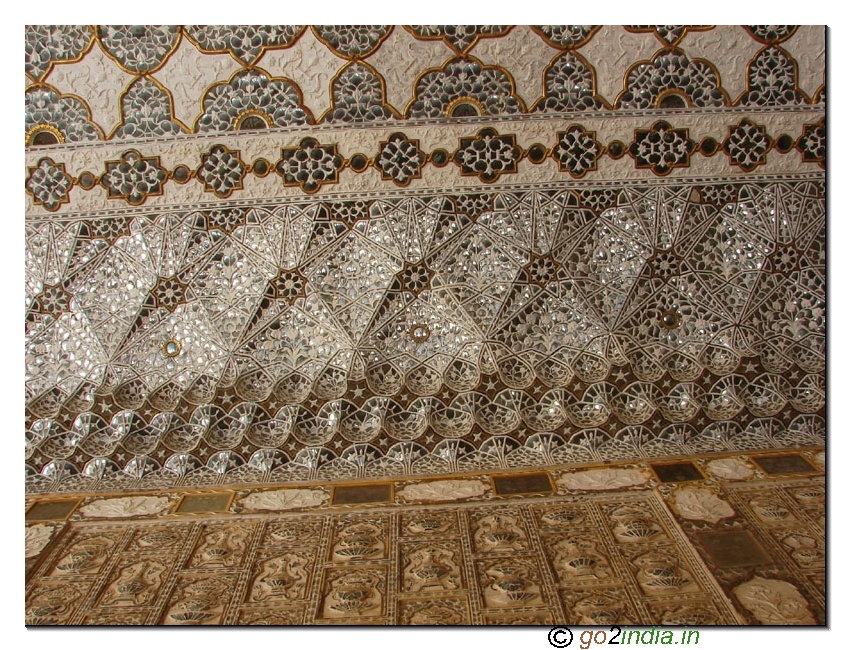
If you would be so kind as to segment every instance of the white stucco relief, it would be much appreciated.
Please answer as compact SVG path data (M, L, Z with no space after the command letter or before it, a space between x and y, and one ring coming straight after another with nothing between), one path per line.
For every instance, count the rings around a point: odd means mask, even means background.
M111 499L99 499L91 502L79 508L79 512L86 517L107 518L118 518L136 516L148 516L161 514L170 506L171 498L163 496L136 496L132 497L123 497Z
M564 474L556 481L559 485L570 490L609 490L644 485L649 480L649 476L644 472L634 469L598 469Z
M727 502L708 489L690 486L676 488L671 497L671 504L676 512L686 519L707 521L713 524L724 518L734 516L735 512Z
M766 625L815 625L816 621L809 610L805 599L799 592L795 586L785 581L756 577L734 588L733 592L747 610L760 622Z
M444 480L408 485L396 492L405 500L410 501L418 500L437 501L452 501L472 497L480 496L488 492L490 488L484 481L476 480Z
M254 493L242 499L239 503L247 510L276 511L325 505L329 499L327 493L322 490L314 489L286 489L282 490L268 491Z

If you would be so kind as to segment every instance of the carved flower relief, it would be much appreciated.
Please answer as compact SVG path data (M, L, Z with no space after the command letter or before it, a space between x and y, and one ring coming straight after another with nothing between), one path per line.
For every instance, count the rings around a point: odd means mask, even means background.
M382 609L383 593L386 580L383 571L364 567L355 570L330 572L326 581L323 614L323 618L340 618L373 616L380 615Z
M526 607L542 604L541 591L537 569L531 561L519 559L504 559L481 568L480 575L480 581L484 598L489 608Z
M317 489L284 489L280 490L257 492L242 499L240 503L245 510L266 510L277 511L326 505L329 497L325 491Z
M754 476L754 470L746 463L741 460L730 458L710 460L706 465L706 470L713 476L717 478L731 480L745 480Z
M163 574L168 570L168 564L148 557L137 561L131 561L121 568L116 579L108 585L101 601L101 605L116 606L142 606L150 604L155 598L162 583Z
M516 515L512 516L501 510L480 518L474 525L473 538L476 548L484 552L509 551L520 551L528 549L528 538Z
M825 550L822 542L812 535L807 530L794 530L793 532L780 540L797 564L804 568L810 568L816 566L822 566L825 560Z
M817 623L808 607L805 599L799 592L795 586L785 581L762 578L758 576L732 589L734 594L745 608L761 623L767 625L813 625Z
M649 480L649 476L644 472L634 469L600 469L563 474L557 481L559 485L569 490L609 490L644 485Z
M117 518L137 516L149 516L162 514L169 506L171 501L167 496L136 496L110 499L98 499L81 507L78 512L87 517L110 518Z
M469 615L464 604L466 600L451 600L436 599L423 601L402 601L400 623L406 625L470 625Z
M459 550L446 545L436 544L430 544L407 550L404 555L403 584L404 590L410 592L447 591L461 588L460 567L458 563Z
M79 604L85 593L81 583L64 582L59 584L55 583L37 586L29 596L26 608L26 625L55 625L65 623L73 613Z
M488 484L480 480L443 480L417 484L407 485L396 493L407 501L425 500L430 501L453 501L486 494L490 489Z
M697 592L698 586L694 581L690 572L680 566L680 559L673 553L663 550L651 550L633 559L632 564L636 569L635 576L643 591L648 595L682 593Z
M47 524L38 524L26 527L25 547L26 553L26 558L36 557L49 542L54 532L55 527Z
M304 597L314 559L309 552L293 550L270 558L259 563L257 576L254 581L251 596L251 601L280 600L295 600Z
M686 519L701 520L715 524L721 519L736 515L734 511L728 502L721 499L713 492L705 488L687 486L676 489L671 496L671 504L676 512Z
M176 591L178 595L176 601L169 609L163 624L168 625L209 625L218 624L226 603L223 597L231 588L227 581L209 577L196 579L179 586Z

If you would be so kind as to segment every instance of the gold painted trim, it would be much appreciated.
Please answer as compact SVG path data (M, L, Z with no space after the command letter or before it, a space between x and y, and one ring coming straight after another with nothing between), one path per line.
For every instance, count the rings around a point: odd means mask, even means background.
M192 45L194 45L198 51L204 54L226 54L231 56L243 69L247 68L251 68L264 56L267 51L286 49L294 46L302 37L307 27L306 25L302 25L300 29L293 38L291 42L287 44L263 45L257 54L250 63L246 63L235 54L230 48L218 49L210 49L202 47L190 34L184 26L180 26L180 31Z
M32 142L35 137L40 133L44 132L48 132L54 135L58 141L56 144L65 144L65 136L60 130L53 126L48 124L41 124L32 128L25 136L25 146L50 146L48 145L33 145Z
M565 130L556 132L556 140L554 145L547 152L547 156L540 162L545 162L549 156L556 162L559 172L567 172L572 178L581 179L589 173L598 171L598 162L607 152L607 147L597 140L597 131L588 131L582 124L576 123L570 123ZM574 173L572 169L562 167L560 159L556 155L555 151L560 145L561 139L577 127L583 134L591 137L598 147L597 155L590 166L578 173Z
M802 96L805 104L818 104L814 101L799 87L799 66L795 58L786 50L779 45L777 40L777 42L765 45L746 63L747 79L747 87L730 106L740 106L743 99L752 91L752 87L750 83L749 72L756 60L762 53L771 48L779 50L791 64L794 70L794 90Z
M240 150L232 150L224 145L212 145L209 150L201 155L201 165L194 171L192 175L203 187L204 193L211 193L220 199L226 199L230 197L234 191L240 191L244 189L244 179L249 172L249 166L241 159ZM200 173L215 148L221 148L224 153L228 153L234 156L242 167L242 173L238 182L224 193L222 193L210 186L200 177Z
M683 50L677 47L665 46L652 55L651 59L640 60L631 65L625 72L623 76L623 89L618 95L612 105L616 109L622 108L621 103L622 98L629 90L628 83L629 77L633 70L643 65L654 65L655 61L661 56L667 54L675 54L681 56L685 56L692 63L701 63L707 65L716 77L718 83L716 87L718 91L722 94L726 107L735 105L730 99L729 95L722 85L722 78L716 67L712 63L706 59L700 58L692 58L686 54Z
M472 136L460 135L457 139L457 147L454 152L449 154L449 161L457 165L460 176L465 177L477 177L480 182L490 184L498 182L503 175L510 175L519 173L519 163L524 159L526 152L521 146L516 143L516 133L499 133L494 127L482 127ZM470 142L482 140L485 136L490 136L497 139L505 138L510 142L515 156L514 161L513 169L505 170L500 170L491 178L485 178L482 172L474 171L464 171L462 163L458 162L457 155L464 148L463 139Z
M291 85L294 89L298 98L298 103L301 109L305 111L308 119L306 125L315 125L316 121L310 109L304 104L303 93L299 85L293 80L287 77L275 77L265 70L257 66L246 66L236 70L226 81L219 80L215 81L204 89L201 93L199 99L200 111L193 123L191 133L199 133L198 128L199 122L206 112L205 101L210 92L216 87L224 85L228 85L239 75L247 71L252 71L266 76L270 82L275 81L283 81ZM226 133L231 133L236 131L234 122Z
M136 76L121 93L118 98L119 121L106 138L108 140L113 140L115 135L121 127L126 124L126 116L124 110L124 99L134 85L142 79L147 79L167 95L169 103L169 117L171 121L177 123L184 133L191 133L191 130L180 120L174 114L174 100L171 91L152 76L148 74L145 74Z
M602 25L595 25L584 39L575 44L566 47L553 41L537 26L531 24L530 29L543 39L546 43L560 51L555 58L559 58L564 52L572 52L575 54L579 54L573 51L587 44L600 29L601 29Z
M352 60L343 65L331 79L328 86L329 90L330 105L317 121L320 124L324 123L328 116L331 115L336 108L336 100L334 90L334 86L345 71L349 68L358 65L365 67L378 79L381 87L381 105L390 111L393 117L397 119L403 119L397 110L386 101L387 94L385 81L380 73L372 66L365 61L361 60ZM338 126L352 127L362 123L353 124L345 122L340 122Z
M699 32L708 31L714 29L716 25L686 25L682 34L674 42L669 42L662 37L653 26L647 27L641 27L624 25L625 30L634 34L641 34L650 33L654 35L663 47L670 47L677 46L686 36L692 32Z
M429 327L423 323L414 323L409 330L409 335L412 340L417 343L423 343L429 340L431 333ZM417 334L417 330L424 330L425 334Z
M25 94L33 90L45 89L55 93L60 100L67 98L79 101L86 111L86 122L94 127L99 137L99 140L106 140L103 129L97 123L93 121L92 111L87 101L78 95L71 93L63 93L47 83L39 83L28 86L25 90ZM50 126L46 124L43 126Z
M666 110L674 110L676 109L661 106L661 102L667 97L674 96L681 98L685 103L686 108L693 108L693 103L690 97L682 90L678 88L669 88L659 93L652 108Z
M488 33L481 33L475 34L472 41L462 50L458 49L444 34L424 35L420 35L414 30L412 26L404 25L404 29L412 35L416 39L422 41L441 41L451 49L455 54L463 56L476 46L479 40L486 38L497 38L505 36L513 29L514 25L509 25L501 31Z
M163 343L162 347L162 351L167 357L172 358L178 357L182 350L182 344L176 339L169 339ZM169 345L174 344L176 347L176 351L172 353L168 351Z
M750 29L748 25L742 25L741 27L746 31L748 35L758 42L769 46L778 44L784 42L792 37L796 33L799 26L794 25L790 33L786 36L778 39L768 40L762 38L758 36Z
M689 169L691 166L691 157L698 152L698 143L694 142L690 137L690 127L677 128L672 125L667 120L658 120L652 124L649 128L643 128L635 129L633 138L631 144L625 147L625 154L628 154L634 162L635 169L644 169L649 170L655 177L663 177L667 176L675 169ZM688 152L686 163L677 163L666 165L666 171L657 171L658 163L639 164L636 155L631 152L631 146L637 143L639 134L647 135L652 132L661 125L665 126L672 131L684 131L684 138L693 145L692 149Z
M104 171L97 180L100 185L106 190L106 196L107 200L123 200L132 206L138 206L144 204L149 197L154 196L162 196L166 193L164 187L170 178L169 171L161 165L160 156L145 157L139 150L131 148L122 152L119 159L113 160L103 160ZM141 160L152 160L160 168L165 172L165 179L160 183L159 192L146 192L139 201L134 201L130 199L128 195L110 195L109 188L105 183L105 179L109 172L109 166L111 163L120 164L124 161L124 157L130 153L136 153Z
M344 159L341 169L350 169L353 173L358 174L364 173L369 167L374 165L374 158L369 158L366 154L359 152L354 152L349 159ZM360 169L356 169L352 164L352 160L358 156L363 158L365 162L364 166Z
M770 136L766 128L763 124L759 124L747 118L744 118L736 124L727 126L727 134L723 141L718 144L713 155L722 150L726 155L729 160L730 167L737 167L745 172L750 173L756 170L759 166L766 165L768 154L776 148L776 140ZM768 145L761 159L757 161L752 165L748 167L741 165L733 160L732 155L727 149L725 145L727 141L731 138L734 130L745 123L761 131L767 140ZM696 148L700 149L701 142Z
M403 118L410 118L410 112L414 103L418 100L417 89L422 79L427 75L434 72L445 72L446 67L453 62L458 61L467 61L478 64L481 68L482 72L486 70L494 70L504 73L509 82L511 90L510 94L517 102L520 109L520 113L527 113L528 111L523 99L517 94L516 85L513 77L507 69L498 65L487 65L483 63L477 58L471 55L465 55L461 56L453 55L446 60L440 67L435 67L427 68L416 77L413 83L413 96L406 106L403 112Z
M258 177L263 178L271 174L274 170L274 165L269 161L265 158L261 157L257 157L249 166L247 171L253 174ZM266 164L267 168L264 173L260 173L255 167L260 162Z
M462 118L462 116L454 117L451 114L455 107L461 104L473 104L479 113L478 117L486 116L487 114L484 106L477 100L469 96L462 96L450 102L446 110L445 117L449 119L455 119Z
M246 109L237 115L234 121L234 131L254 131L255 129L241 129L241 123L246 119L253 116L257 117L265 123L267 129L271 129L273 126L271 119L266 112L256 109Z
M78 181L69 175L66 170L64 163L58 163L52 160L52 158L46 156L39 159L34 166L27 166L28 174L25 183L25 192L30 195L35 205L39 205L49 212L57 212L62 206L71 203L70 193L74 186L78 184ZM69 178L71 183L66 193L55 207L50 208L42 201L36 197L34 193L27 187L28 182L35 170L40 167L41 162L47 160L54 166L61 169L62 173ZM61 285L54 285L52 285L57 287Z
M187 183L195 177L195 172L186 165L182 164L177 164L173 170L168 171L168 179L173 181L179 185L183 185ZM178 169L182 169L186 171L187 175L185 179L180 180L175 177L175 173L176 173Z
M581 61L591 73L593 98L601 102L604 109L613 110L613 106L609 103L607 99L598 94L597 75L595 68L586 58L579 53L570 49L566 49L559 52L552 58L542 72L541 81L541 88L543 93L536 101L532 103L528 112L531 113L537 112L538 106L548 98L546 82L546 77L550 70L555 64L560 59L566 54L571 54Z
M78 56L70 59L52 60L49 63L41 77L37 79L28 73L25 72L26 76L33 80L34 83L39 83L44 81L51 73L55 65L70 64L81 61L91 50L96 39L96 32L91 25L86 25L90 32L90 37L87 45L83 48Z
M282 178L285 187L299 187L301 191L308 195L313 195L320 191L324 185L328 185L332 186L340 183L339 175L346 167L346 159L339 154L337 143L325 144L313 137L308 136L301 139L296 147L283 147L281 150L281 157L274 166L275 171ZM334 179L317 181L316 186L312 189L306 189L304 181L287 181L285 172L280 172L279 165L285 161L284 154L286 150L295 151L304 150L308 144L312 144L313 142L315 147L323 150L327 147L332 148L332 155L339 158L341 162L339 166L335 168Z
M660 321L661 327L668 330L673 330L679 327L681 323L681 315L677 311L673 310L666 310L661 314ZM672 317L673 321L672 323L668 325L665 319L669 316Z
M421 179L424 166L429 162L429 156L420 147L420 140L408 138L406 134L402 132L392 132L386 140L378 142L378 153L373 157L368 159L367 166L361 172L366 170L370 166L374 167L380 173L382 181L391 181L398 187L408 187L413 180ZM384 174L383 168L379 165L377 161L384 149L392 140L400 138L413 144L422 158L420 165L415 174L411 175L403 182L398 182L393 178ZM345 164L349 165L348 159Z

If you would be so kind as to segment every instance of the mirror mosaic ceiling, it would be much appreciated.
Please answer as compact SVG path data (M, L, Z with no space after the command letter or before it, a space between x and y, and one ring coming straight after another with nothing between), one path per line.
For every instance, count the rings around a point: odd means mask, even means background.
M26 28L26 493L145 491L166 488L392 478L818 446L825 443L825 64L823 27L798 26L31 26Z

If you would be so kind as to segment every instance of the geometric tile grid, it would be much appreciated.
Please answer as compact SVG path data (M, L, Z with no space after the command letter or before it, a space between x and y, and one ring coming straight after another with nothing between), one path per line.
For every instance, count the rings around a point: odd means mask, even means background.
M337 506L292 498L269 500L284 493L303 496L307 489L238 491L228 511L201 515L174 510L175 498L139 514L153 497L87 498L61 529L43 530L44 524L29 524L26 610L27 624L284 624L391 624L646 625L777 624L775 611L783 611L784 623L824 624L824 474L797 478L771 478L757 467L758 456L718 455L694 459L707 478L696 483L661 483L652 478L645 464L548 471L554 495L499 495L492 486L503 474L455 480L452 492L440 492L441 480L394 483L395 502ZM802 452L815 466L823 465L823 451ZM481 490L463 492L463 484L481 485Z
M30 490L120 489L153 474L157 484L177 484L194 471L201 482L280 480L303 474L306 453L321 477L336 478L455 470L443 460L449 448L457 458L477 453L503 465L562 462L631 454L654 458L692 450L746 449L822 442L824 405L825 199L820 182L695 184L638 189L499 192L336 203L291 201L276 205L29 224L27 231L27 453Z
M825 99L822 27L647 26L296 26L31 26L26 29L26 196L26 468L28 493L138 490L159 487L407 476L493 468L521 468L616 458L657 459L692 453L823 444L825 433ZM316 89L310 80L324 74L331 83ZM719 38L731 47L709 48Z

